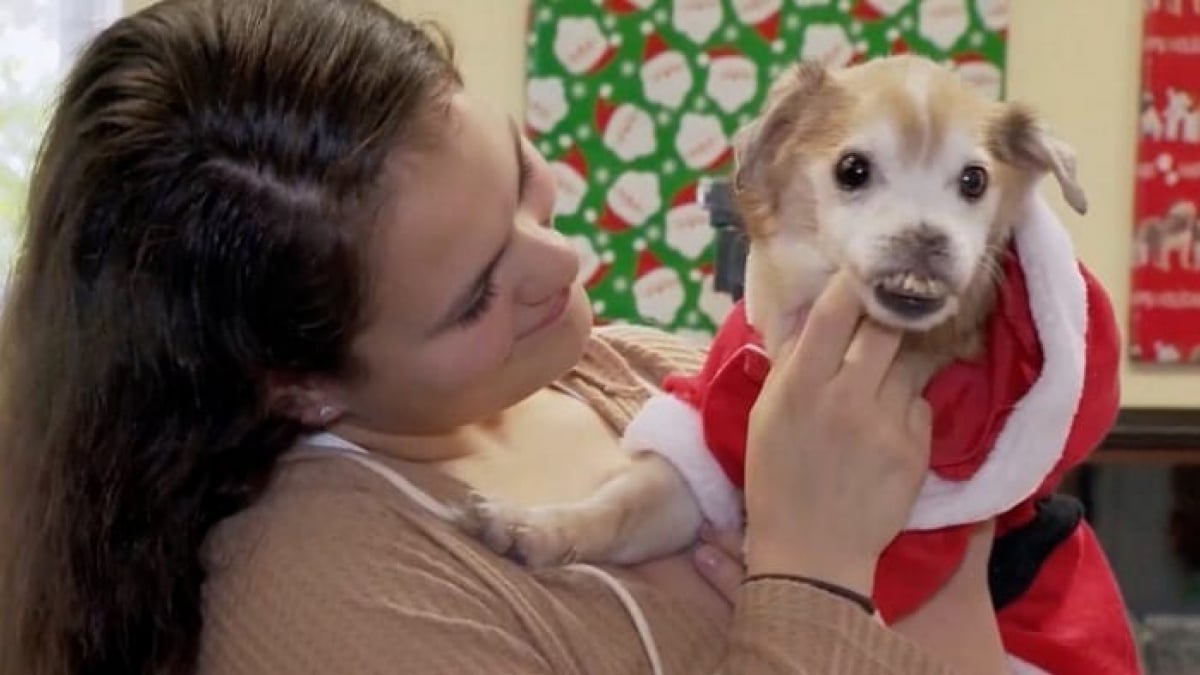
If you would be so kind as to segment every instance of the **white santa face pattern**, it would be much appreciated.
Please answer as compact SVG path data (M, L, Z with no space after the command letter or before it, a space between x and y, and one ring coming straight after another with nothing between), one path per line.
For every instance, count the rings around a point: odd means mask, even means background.
M557 183L556 225L572 238L584 261L580 274L601 320L648 322L693 335L710 333L723 316L725 305L711 289L713 232L706 212L696 200L697 184L706 176L726 176L731 168L733 134L756 115L771 79L798 57L816 59L836 68L894 52L916 52L955 66L964 80L993 98L1001 95L1008 0L542 0L532 0L525 130L549 161Z

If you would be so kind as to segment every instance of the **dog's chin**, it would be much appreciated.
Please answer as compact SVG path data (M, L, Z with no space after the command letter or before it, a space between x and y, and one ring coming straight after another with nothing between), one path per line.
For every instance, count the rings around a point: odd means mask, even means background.
M959 300L957 294L949 284L935 279L916 279L910 274L899 274L874 278L870 281L860 282L859 293L869 317L880 323L906 332L923 332L931 330L947 320L959 310Z

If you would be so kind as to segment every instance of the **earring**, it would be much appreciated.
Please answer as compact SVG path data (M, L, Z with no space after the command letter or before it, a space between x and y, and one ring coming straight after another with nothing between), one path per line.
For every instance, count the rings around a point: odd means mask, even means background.
M323 424L329 424L335 416L336 412L333 406L329 405L322 405L318 411L318 419Z

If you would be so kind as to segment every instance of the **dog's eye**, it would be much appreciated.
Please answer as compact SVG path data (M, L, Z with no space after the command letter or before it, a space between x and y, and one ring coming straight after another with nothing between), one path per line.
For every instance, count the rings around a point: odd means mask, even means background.
M981 198L986 192L988 185L988 173L984 168L976 166L969 166L964 169L960 177L959 187L961 195L968 200L976 200Z
M871 169L869 160L861 154L855 153L848 153L840 158L835 169L835 177L838 184L843 190L852 191L859 190L869 182Z

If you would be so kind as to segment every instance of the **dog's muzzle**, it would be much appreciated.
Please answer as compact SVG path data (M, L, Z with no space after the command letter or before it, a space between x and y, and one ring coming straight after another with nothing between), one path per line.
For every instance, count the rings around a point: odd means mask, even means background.
M874 286L874 294L881 306L904 319L920 319L940 311L946 304L949 293L946 284L938 279L919 275L912 272L901 272L889 276L878 281Z
M872 291L879 305L902 321L917 321L929 317L944 309L954 291L948 275L951 260L949 253L950 243L947 237L935 228L922 224L893 237L888 241L883 258L888 262L886 270L878 272L871 280Z

